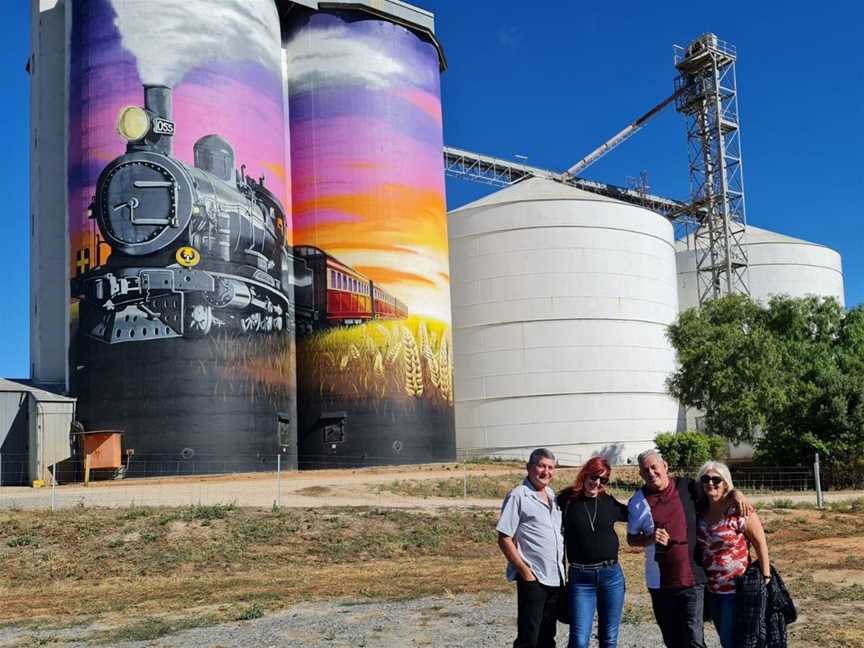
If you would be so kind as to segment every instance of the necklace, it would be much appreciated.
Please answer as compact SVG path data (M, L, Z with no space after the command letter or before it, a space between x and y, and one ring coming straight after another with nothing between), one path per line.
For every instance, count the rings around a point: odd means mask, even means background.
M586 514L592 533L595 532L595 523L598 511L598 498L596 497L592 499L594 499L595 503L594 512L592 517L588 509L587 504L583 499L583 506L585 510Z

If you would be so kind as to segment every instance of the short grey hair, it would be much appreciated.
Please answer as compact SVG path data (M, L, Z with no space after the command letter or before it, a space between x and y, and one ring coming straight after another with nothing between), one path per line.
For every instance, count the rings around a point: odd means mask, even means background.
M734 490L734 485L732 480L730 471L727 465L721 462L713 461L707 461L700 468L697 475L697 482L709 471L712 470L720 474L727 485L729 490Z
M545 448L537 448L531 452L527 464L527 468L530 468L538 463L542 459L548 459L557 464L557 460L554 454L549 450Z
M637 457L637 465L641 467L644 460L651 456L657 456L660 460L665 462L660 450L656 448L651 448L641 452Z

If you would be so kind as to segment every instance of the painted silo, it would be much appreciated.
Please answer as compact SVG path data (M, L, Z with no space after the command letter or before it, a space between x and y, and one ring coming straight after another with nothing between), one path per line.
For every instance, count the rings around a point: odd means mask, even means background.
M295 260L290 249L290 215L286 213L289 179L285 163L285 123L279 18L273 0L222 0L216 12L208 0L86 0L72 4L69 88L69 225L71 293L71 387L78 400L78 417L88 429L121 429L125 448L135 450L129 469L136 474L246 470L273 466L278 452L296 450L292 288Z
M374 9L306 12L296 6L289 15L285 45L289 100L294 241L296 254L306 261L314 291L313 299L298 305L298 439L300 467L410 463L452 459L455 451L453 427L449 275L443 169L440 88L441 53L433 36L431 15L401 3L376 1ZM385 12L403 13L391 21Z
M468 452L523 457L536 446L553 448L563 463L576 464L599 452L616 462L625 462L652 445L656 433L677 430L678 405L665 391L665 380L674 368L674 353L665 336L665 329L677 316L673 230L667 221L653 212L546 179L531 178L449 213L453 305L457 447Z
M745 234L745 247L749 261L748 274L750 294L755 300L764 300L775 295L798 297L811 295L836 298L840 304L844 304L844 290L842 260L838 252L819 244L748 225ZM698 306L695 253L690 240L678 240L676 244L676 254L678 278L679 304L681 310Z

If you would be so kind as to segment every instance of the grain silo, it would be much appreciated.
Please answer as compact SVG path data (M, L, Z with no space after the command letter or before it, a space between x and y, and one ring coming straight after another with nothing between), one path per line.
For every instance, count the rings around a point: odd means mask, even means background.
M526 456L532 447L545 446L557 452L564 463L575 464L601 452L617 464L633 459L638 452L652 445L656 433L677 430L678 404L666 393L665 380L674 368L674 353L664 333L678 313L672 226L654 212L546 179L530 178L449 213L454 331L457 447L462 451L500 456Z
M844 305L844 290L842 260L838 252L819 244L748 225L745 234L744 245L748 258L748 274L750 295L757 300L764 300L775 295L798 297L811 295L836 298L840 304ZM681 311L698 305L696 274L696 256L691 239L676 240L676 254L679 304Z
M293 256L290 248L290 218L284 210L288 189L279 15L272 0L223 0L216 12L208 0L93 0L73 3L69 17L68 220L71 297L70 388L78 398L78 417L88 429L123 430L126 449L134 451L130 474L273 469L279 449L295 450L295 397L293 357Z
M285 57L289 100L294 247L309 267L315 297L306 302L298 337L298 442L301 467L413 463L453 459L454 453L449 279L439 76L445 62L435 35L432 15L402 2L388 1L367 3L321 3L317 12L296 7L286 16Z

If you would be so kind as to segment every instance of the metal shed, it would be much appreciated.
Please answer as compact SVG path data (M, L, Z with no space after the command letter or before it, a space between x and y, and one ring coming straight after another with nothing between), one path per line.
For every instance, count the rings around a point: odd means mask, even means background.
M50 484L52 466L71 457L70 429L75 415L75 399L52 393L26 383L0 379L0 486L25 485L40 480Z

